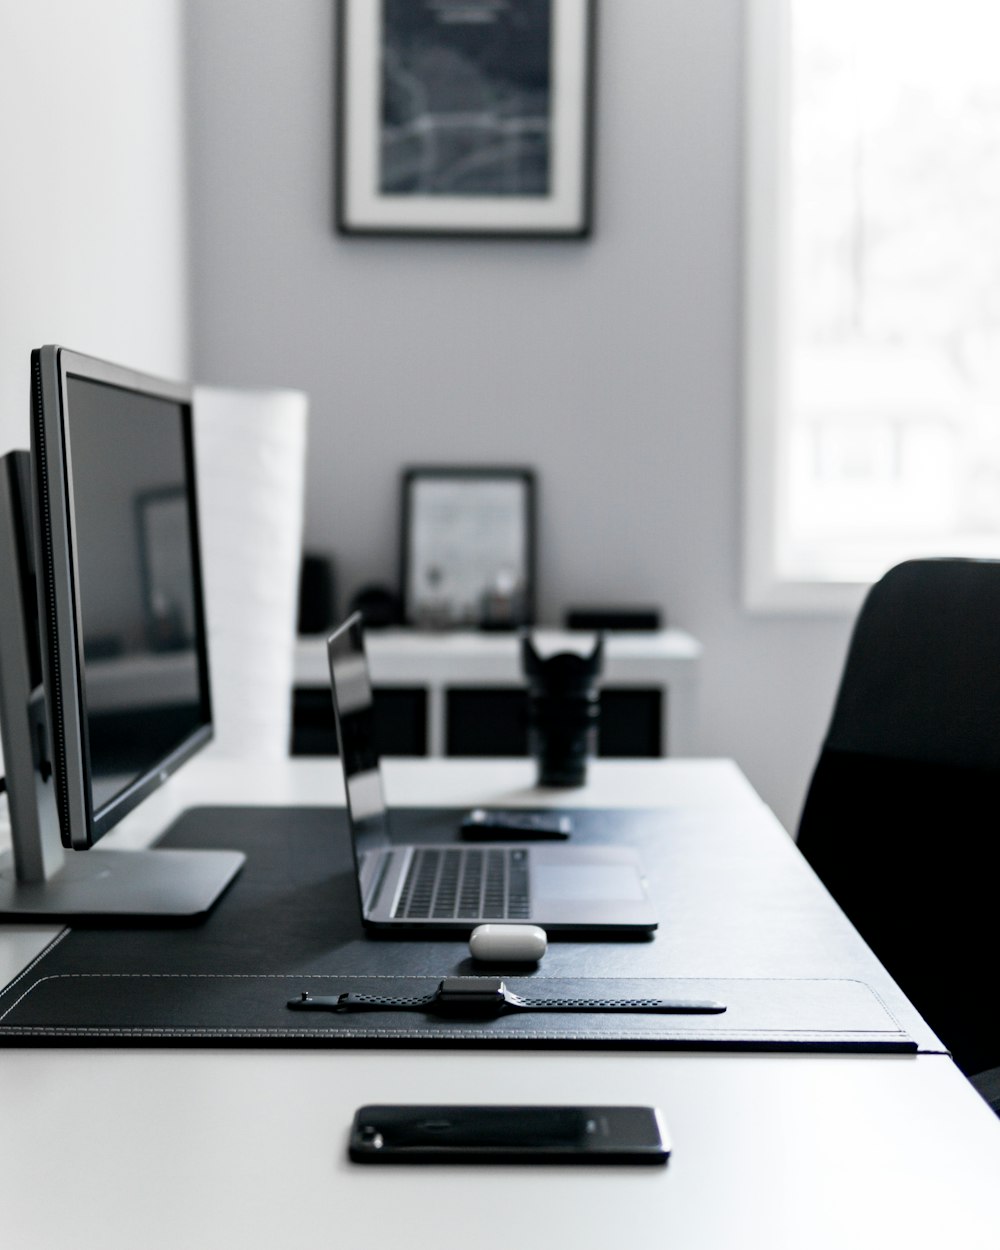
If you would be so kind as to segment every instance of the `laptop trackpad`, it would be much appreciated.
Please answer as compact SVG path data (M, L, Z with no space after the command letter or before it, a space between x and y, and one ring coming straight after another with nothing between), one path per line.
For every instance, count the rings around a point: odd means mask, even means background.
M536 865L531 870L532 891L536 901L542 899L561 901L596 901L619 900L642 901L645 897L640 878L634 868L627 865L608 864L592 865Z

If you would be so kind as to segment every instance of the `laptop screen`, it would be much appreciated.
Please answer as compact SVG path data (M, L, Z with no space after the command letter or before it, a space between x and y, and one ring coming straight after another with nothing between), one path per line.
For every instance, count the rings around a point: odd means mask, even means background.
M390 839L378 756L373 735L373 692L365 650L360 613L355 613L328 638L327 646L337 737L345 785L348 815L356 861L359 868L365 854L388 847Z

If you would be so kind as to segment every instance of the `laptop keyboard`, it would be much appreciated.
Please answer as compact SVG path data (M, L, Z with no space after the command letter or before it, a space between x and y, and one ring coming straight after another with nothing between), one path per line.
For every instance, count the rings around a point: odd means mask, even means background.
M528 853L524 848L450 849L426 848L414 850L394 917L398 919L466 919L473 921L494 919L523 920L529 917Z

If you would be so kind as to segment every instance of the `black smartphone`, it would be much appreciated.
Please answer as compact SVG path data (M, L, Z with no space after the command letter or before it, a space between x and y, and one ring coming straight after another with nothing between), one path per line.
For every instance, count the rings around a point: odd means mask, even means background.
M671 1153L659 1110L645 1106L372 1105L361 1107L354 1116L348 1152L352 1161L366 1163L581 1163L664 1164Z
M460 830L463 840L535 841L540 840L565 840L571 836L571 820L568 815L559 813L504 810L474 809L462 820Z

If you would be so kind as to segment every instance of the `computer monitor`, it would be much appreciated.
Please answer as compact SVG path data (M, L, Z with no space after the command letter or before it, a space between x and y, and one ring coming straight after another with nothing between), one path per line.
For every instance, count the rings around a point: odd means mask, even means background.
M20 600L0 660L5 763L11 811L13 855L0 869L0 915L196 918L206 912L239 870L244 856L232 851L97 852L64 858L60 849L88 850L213 736L199 541L191 389L53 346L32 353L31 454L11 453L0 486L0 530L6 513L6 552L0 552L0 572Z

